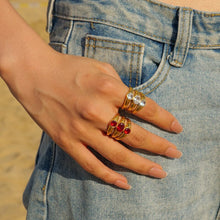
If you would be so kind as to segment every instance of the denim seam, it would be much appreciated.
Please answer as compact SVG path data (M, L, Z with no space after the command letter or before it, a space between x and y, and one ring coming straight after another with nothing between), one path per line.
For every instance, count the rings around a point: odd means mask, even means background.
M191 50L192 49L207 48L205 47L210 48L220 47L220 44L214 45L203 45L199 44L196 46L191 46Z
M132 52L131 54L130 62L129 71L129 88L131 86L132 82L132 76L133 62L134 56L133 58L134 54ZM134 53L134 47L132 44L132 50Z
M74 20L79 19L79 21L90 22L95 22L111 26L116 27L114 26L115 24L117 28L124 28L129 31L133 30L134 32L135 30L135 34L140 34L142 37L144 33L145 38L146 37L152 38L156 40L160 40L164 43L170 44L174 44L176 43L172 40L171 40L154 35L147 32L142 31L138 29L126 25L118 24L118 23L107 20L95 18L90 18L75 16L67 16L56 14L54 14L54 16L62 19L69 20ZM198 44L194 46L190 42L189 47L193 49L193 48L197 48L201 47L205 48L205 47L209 48L216 47L220 47L220 44L214 45L216 44L210 45L206 45Z
M168 75L171 68L171 67L170 65L166 73L163 78L160 82L159 84L158 84L152 89L148 92L144 94L146 95L150 94L152 92L160 86L166 79ZM164 65L165 65L165 64L164 63Z
M188 49L189 45L189 41L191 37L191 30L189 29L193 29L192 28L191 24L192 25L190 22L191 22L191 16L188 16L188 20L187 33L187 39L186 44L184 48L184 54L183 52L185 58L186 50L188 54L187 48L188 50L189 48ZM182 60L185 61L185 60L186 59ZM191 11L193 11L192 9Z
M95 18L90 18L75 16L64 16L56 14L54 14L54 16L60 18L68 20L72 20L79 19L82 21L87 21L87 22L91 21L95 22L99 22L103 23L107 25L113 25L111 26L115 25L119 27L126 28L143 34L147 36L151 37L164 41L166 43L174 43L174 42L169 40L165 38L160 37L156 35L153 35L149 33L145 32L135 28L125 25L114 22L108 20Z
M95 41L93 41L93 48L92 46L93 52L93 57L95 56L95 52L97 51L95 51L97 47L97 42Z
M46 26L46 30L49 34L51 32L53 24L53 12L55 0L49 0L47 10L47 15L46 19L47 18Z
M85 46L86 50L86 52L85 56L88 57L88 51L89 53L88 49L89 51L89 47L86 46L87 44ZM86 38L87 41L90 41L90 38Z
M215 17L220 16L220 13L214 14L213 13L209 14L202 12L198 12L196 11L197 14L200 14L205 16L206 17Z
M182 19L181 24L182 22L181 27L181 32L182 30L180 41L179 41L177 46L176 47L178 48L177 53L177 57L174 61L175 63L179 63L180 64L181 63L182 65L182 62L179 62L180 47L182 43L183 37L184 31L183 33L185 18L185 10L183 10L183 18L182 16L181 21Z
M98 46L96 45L86 44L86 47L99 48L112 50L122 52L126 52L136 54L144 54L142 52L138 52L130 50L124 50L111 47Z
M187 32L187 39L185 43L183 55L184 58L185 56L185 54L187 50L187 43L189 39L190 35L190 29L189 31L190 25L190 21L192 20L188 19ZM186 28L184 28L185 20L185 11L191 11L193 10L188 10L184 8L183 10L184 12L182 20L183 20L182 24L182 34L181 39L179 45L183 44L182 43L183 39L183 34L184 34L183 30ZM174 60L175 63L180 65L184 65L182 64L184 63L179 61L180 50L180 46L178 48L177 54L177 58L175 59Z
M92 59L95 55L96 41L93 39L89 38L88 41L89 39L88 45L89 43L88 47L87 44L85 45L87 49L87 58L89 55L88 56L89 53L90 46L92 49L92 57L91 55Z
M70 25L65 41L64 44L67 45L69 45L70 37L72 33L74 25L74 22L72 21L71 20ZM67 47L67 54L68 52L68 46Z
M183 63L178 61L177 59L172 60L177 64L182 65Z
M144 89L152 85L160 76L163 70L166 63L165 61L163 65L161 68L160 72L159 72L157 77L153 80L143 87L140 89ZM166 54L165 56L167 59L168 53L169 47L168 49L168 46L166 50ZM146 94L149 94L152 90L148 93ZM159 86L161 83L160 81ZM153 89L154 91L155 86ZM158 87L157 85L156 88Z
M54 41L50 41L49 44L50 45L54 44L52 45L58 45L63 47L67 47L67 45L61 42Z
M190 47L192 49L203 49L207 47L211 49L211 48L216 47L220 47L220 43L219 45L201 45ZM56 41L52 41L48 44L54 44L61 45L61 46L66 48L68 46L64 44L64 43ZM135 45L138 46L139 48L139 45ZM142 47L141 45L140 47Z
M136 87L138 84L140 73L140 54L139 52L137 59L137 63L136 72ZM140 51L140 46L138 50L139 50L140 53Z
M89 40L89 42L84 46L89 47L91 47L96 48L94 47L100 48L114 50L122 52L126 52L140 54L138 53L143 54L142 52L137 52L136 53L135 48L133 50L133 47L139 47L140 48L144 46L138 44L132 43L125 43L123 42L110 40L100 39L92 37L88 37L85 39ZM96 42L96 41L103 42L108 42L114 44L118 44L132 46L132 50L126 50L118 49L111 47L98 46L93 44L94 45L91 45L91 41Z
M93 49L98 48L100 48L112 50L122 52L131 53L131 61L129 67L129 86L131 86L132 82L132 73L134 57L134 54L138 54L136 66L136 80L135 84L137 87L138 83L139 75L138 75L140 71L139 69L141 68L139 67L140 61L140 55L144 54L142 53L144 52L140 52L140 48L144 47L143 46L138 44L132 43L126 43L118 41L102 39L94 38L96 37L90 37L90 36L86 38L88 41L86 45L85 45L87 49L86 55L88 58L88 53L89 47L92 47ZM93 44L92 46L91 41L94 43L96 43L96 41L102 42L106 42L114 44L118 44L132 46L132 50L124 50L111 47L99 46ZM139 48L138 51L135 51L135 47Z
M55 151L56 147L56 145L53 141L52 151L51 162L50 166L46 180L46 182L43 188L42 189L44 197L44 203L46 208L45 210L46 212L44 216L44 220L46 220L47 219L48 211L47 197L48 193L48 188L49 184L53 169L55 160L55 156L56 150Z
M105 42L117 44L125 45L134 46L132 45L139 47L143 47L143 46L138 44L132 43L126 43L118 41L114 40L116 41L112 40L100 39L92 37L87 37L87 39L89 39L97 41Z

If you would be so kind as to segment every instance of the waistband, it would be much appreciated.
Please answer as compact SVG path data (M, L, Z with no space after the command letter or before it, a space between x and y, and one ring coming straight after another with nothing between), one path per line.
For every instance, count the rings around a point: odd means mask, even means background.
M184 24L188 29L190 26L190 31L188 31L190 35L189 48L208 48L213 49L220 48L220 13L216 12L204 12L196 10L190 8L178 7L159 2L155 0L110 0L106 1L98 0L50 0L51 4L48 10L48 20L51 21L50 16L51 15L65 19L84 21L103 24L115 27L146 37L162 42L170 44L175 44L178 33L178 28L184 29ZM50 31L52 24L48 23L48 31ZM183 24L183 28L179 26ZM181 22L180 19L180 12L181 14Z

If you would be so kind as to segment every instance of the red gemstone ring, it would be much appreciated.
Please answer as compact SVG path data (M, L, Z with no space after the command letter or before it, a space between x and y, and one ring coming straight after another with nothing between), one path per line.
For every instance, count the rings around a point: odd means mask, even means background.
M119 140L126 136L127 135L131 132L131 123L130 119L127 118L119 115L120 114L116 114L113 118L109 123L107 129L107 135L117 140Z

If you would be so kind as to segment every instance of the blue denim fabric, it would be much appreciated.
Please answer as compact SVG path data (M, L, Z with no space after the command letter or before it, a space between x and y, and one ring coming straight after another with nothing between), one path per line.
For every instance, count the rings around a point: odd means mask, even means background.
M44 133L39 150L34 171L24 194L24 203L28 211L27 219L34 220L161 220L209 220L220 219L219 209L220 199L220 78L220 14L196 11L189 8L176 7L149 0L110 0L106 1L98 0L51 0L48 9L48 30L50 34L50 45L55 49L63 53L89 57L112 64L126 85L134 87L142 92L176 116L184 127L184 131L178 135L168 133L157 128L134 117L131 119L148 130L176 144L183 153L182 159L174 160L132 149L144 157L161 164L168 173L166 178L160 180L136 174L114 164L97 155L108 166L126 176L133 188L127 192L106 184L96 178L85 171Z

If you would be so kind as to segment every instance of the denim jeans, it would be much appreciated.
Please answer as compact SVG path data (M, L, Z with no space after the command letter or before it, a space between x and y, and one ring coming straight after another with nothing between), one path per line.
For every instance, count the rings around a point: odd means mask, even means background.
M182 159L175 160L130 148L142 156L162 165L169 175L164 179L156 179L140 175L118 166L97 155L107 166L126 176L133 188L128 191L119 189L103 182L85 171L69 156L44 132L36 161L36 165L24 194L24 203L27 210L27 219L34 220L156 220L209 220L220 219L219 209L220 199L220 36L220 14L198 11L188 8L176 7L149 0L110 0L106 1L96 0L52 0L49 5L48 12L48 30L50 34L50 45L59 52L92 58L109 63L114 67L125 84L139 90L176 116L184 128L183 133L176 135L165 132L132 116L133 121L148 130L174 143L183 153Z

